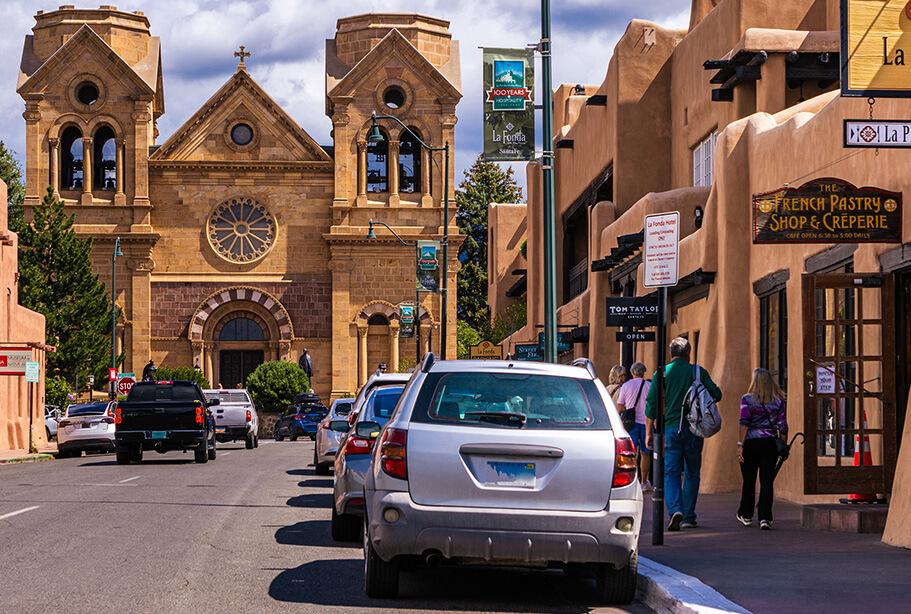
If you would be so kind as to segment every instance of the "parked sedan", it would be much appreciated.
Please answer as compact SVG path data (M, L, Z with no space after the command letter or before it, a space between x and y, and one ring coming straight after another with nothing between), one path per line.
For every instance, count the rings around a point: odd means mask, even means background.
M446 361L433 363L430 354L409 384L395 413L380 434L365 481L365 589L368 596L391 598L398 593L399 571L403 564L516 566L562 568L569 573L593 573L601 600L611 603L630 603L635 595L642 496L636 475L636 451L612 402L588 359L578 359L573 366L497 361Z
M80 404L72 404L67 407L64 417L59 421L57 435L59 456L63 457L72 456L80 457L83 451L91 451L112 452L116 449L114 444L115 430L114 408L116 401L107 402Z
M326 416L317 430L314 451L314 461L315 473L319 475L328 475L338 448L339 442L348 428L347 418L350 413L353 402L353 398L344 398L333 401Z
M357 541L362 534L364 475L368 470L371 463L371 453L374 441L382 426L389 420L393 413L404 388L403 384L378 385L371 390L350 431L341 440L334 464L333 497L333 507L331 519L332 538L338 541Z
M281 441L287 436L292 441L296 441L299 436L308 436L314 439L319 424L329 410L323 404L308 404L306 405L290 405L275 424L274 437L276 441Z
M58 427L58 423L60 416L60 412L58 407L53 405L45 405L45 422L47 439L48 441L57 436Z

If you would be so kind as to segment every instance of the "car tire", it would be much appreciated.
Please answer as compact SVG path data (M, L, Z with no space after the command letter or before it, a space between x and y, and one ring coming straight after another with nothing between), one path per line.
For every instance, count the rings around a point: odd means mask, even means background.
M216 446L214 440L212 446L212 447L208 449L207 454L208 461L209 460L215 460L216 458Z
M194 459L196 463L200 464L204 464L208 462L207 442L203 440L197 447L194 451Z
M249 450L249 449L253 449L255 446L254 435L250 434L248 434L245 439L245 448Z
M365 564L365 593L369 598L387 599L394 598L398 595L399 575L399 565L395 560L388 562L382 560L374 549L369 539L365 525L363 533Z
M289 436L290 441L296 441L298 437L296 433L291 433Z
M143 455L142 444L138 444L131 447L129 451L130 462L135 463L141 463Z
M254 448L258 448L259 443L258 442L258 435L254 435Z
M611 564L605 563L599 565L596 572L596 584L601 602L605 604L630 604L635 597L636 591L638 559L637 552L633 551L626 566L616 570Z
M126 465L130 464L132 459L130 450L126 448L122 448L118 447L115 451L116 457L116 461L118 465Z
M51 434L49 428L46 427L46 431L47 441L50 442L51 440Z
M361 527L361 521L358 516L350 514L337 514L334 504L332 507L331 526L331 532L333 540L341 542L354 542L358 541Z
M276 430L274 436L274 438L276 442L280 442L283 440L283 436L281 435L280 434L276 428Z

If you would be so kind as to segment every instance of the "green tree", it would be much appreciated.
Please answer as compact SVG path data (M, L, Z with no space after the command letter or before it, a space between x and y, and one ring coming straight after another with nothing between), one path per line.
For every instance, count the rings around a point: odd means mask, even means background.
M19 231L20 244L19 263L19 304L45 315L46 342L58 350L47 354L46 373L47 378L59 377L72 382L78 372L80 381L88 381L88 375L95 375L96 381L106 380L110 357L110 336L111 318L109 298L105 286L92 271L90 258L92 239L79 239L72 228L74 216L66 214L63 203L56 198L50 187L42 202L34 210L34 220ZM122 362L122 355L116 362Z
M25 190L21 179L22 175L21 168L12 151L6 149L4 143L0 140L0 177L7 185L9 221L9 228L18 233L24 225L23 218L22 204L24 200Z
M489 340L495 343L499 343L505 338L527 325L527 305L524 296L522 299L514 303L495 316L490 328Z
M271 412L279 412L284 410L293 400L298 393L310 391L308 376L297 364L285 361L272 361L261 364L247 379L246 385L255 403L263 406L264 411Z
M462 266L458 279L458 297L457 314L459 320L467 322L472 328L484 332L489 326L487 291L488 269L487 262L488 208L489 203L512 203L522 201L522 191L515 181L513 169L509 168L504 172L496 163L484 161L480 155L472 167L465 171L465 177L455 194L457 209L456 219L460 232L466 236L460 248L459 259Z
M470 359L470 347L477 345L484 340L484 335L480 332L464 321L460 320L457 323L457 359Z
M205 377L202 372L194 368L184 366L172 367L163 365L157 368L155 378L159 381L192 381L197 383L203 390L212 388L209 382Z
M45 391L45 403L56 406L63 411L69 403L68 395L73 391L69 383L59 378L46 378L45 381L46 386Z

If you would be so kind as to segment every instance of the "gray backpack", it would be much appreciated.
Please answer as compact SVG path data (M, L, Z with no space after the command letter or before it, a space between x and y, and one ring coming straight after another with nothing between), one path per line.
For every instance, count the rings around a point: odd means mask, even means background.
M722 419L715 401L700 379L700 366L693 364L694 380L686 394L681 413L681 430L685 419L688 423L690 432L701 438L709 438L718 432L721 428Z

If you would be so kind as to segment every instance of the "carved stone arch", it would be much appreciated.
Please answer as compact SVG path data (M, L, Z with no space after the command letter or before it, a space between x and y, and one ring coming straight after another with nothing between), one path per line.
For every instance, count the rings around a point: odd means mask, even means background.
M416 131L417 135L423 142L429 146L433 146L433 137L431 129L426 123L415 117L402 119L403 123L409 128ZM397 137L400 141L403 136L407 135L407 132L405 128L398 127Z
M218 317L222 313L217 314L214 323L208 322L218 308L235 301L243 301L255 304L254 310L268 324L270 320L274 321L274 328L268 327L277 336L278 340L290 342L294 337L291 319L287 310L276 297L258 288L243 286L236 286L223 289L209 296L199 305L190 322L189 339L193 342L200 342L204 340L204 333L214 332L214 327L218 325L222 319Z
M125 133L121 125L114 117L107 115L99 115L92 118L87 124L87 128L92 135L100 128L103 126L109 126L114 132L117 138L123 138Z
M48 135L49 139L55 139L59 138L65 129L70 126L75 126L82 132L83 136L91 136L89 124L79 115L70 113L59 116L49 130Z
M278 329L276 323L262 307L257 304L240 303L235 307L230 303L223 305L215 311L209 320L209 324L204 329L203 337L217 342L221 340L221 331L228 323L238 318L248 318L257 324L263 332L264 342L274 341L278 336Z
M400 318L395 305L387 301L381 300L375 300L366 304L360 309L352 320L352 324L362 327L366 327L370 317L376 314L384 315L390 323L397 323ZM435 325L437 322L432 311L428 310L421 306L419 315L422 325L426 324Z

